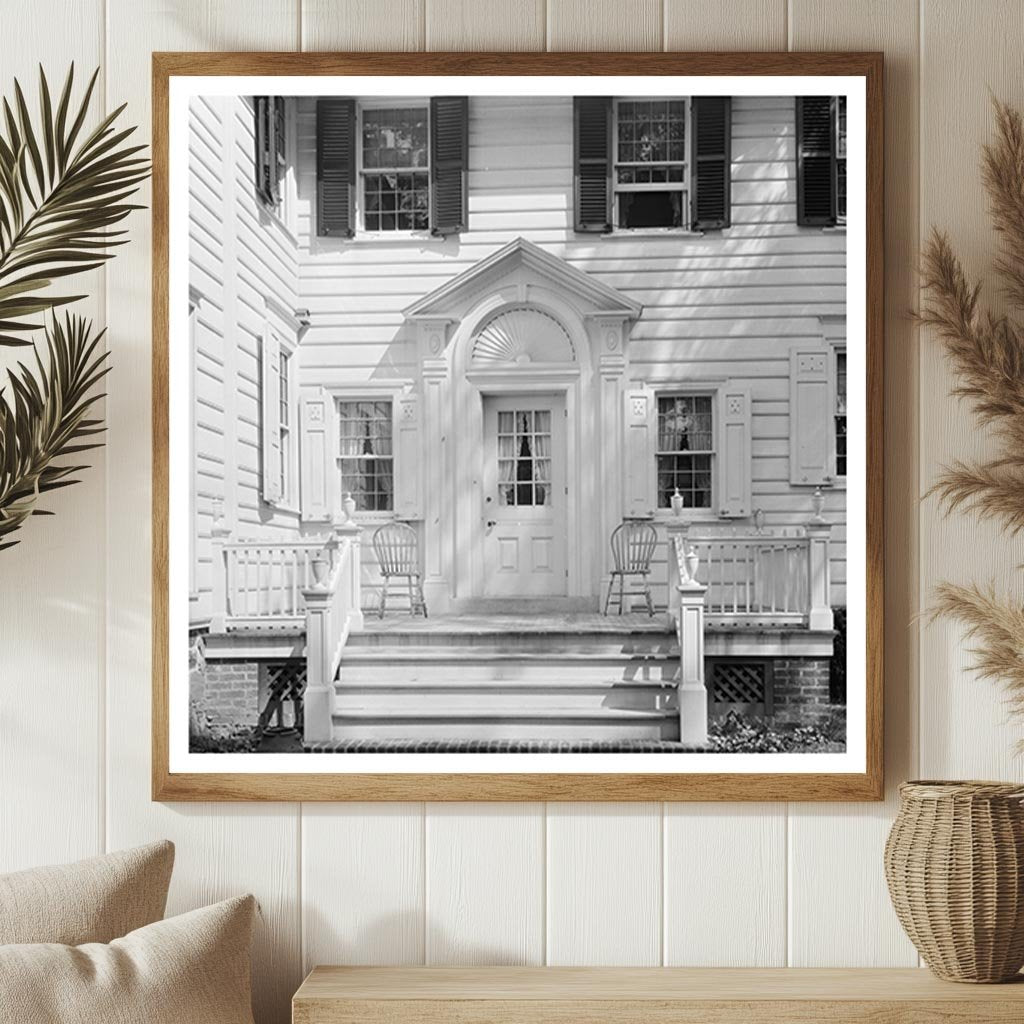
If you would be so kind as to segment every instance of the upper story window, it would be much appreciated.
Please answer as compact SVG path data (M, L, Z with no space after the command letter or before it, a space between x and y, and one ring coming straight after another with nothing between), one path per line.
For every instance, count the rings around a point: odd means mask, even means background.
M714 396L710 394L687 394L683 395L659 395L657 399L657 447L656 451L657 505L659 509L671 508L671 501L677 489L683 500L683 508L712 508L713 466L715 454Z
M468 101L467 97L442 97L393 100L358 99L346 97L324 97L317 100L317 230L319 236L350 238L362 234L421 232L444 235L465 230L468 218Z
M287 136L286 103L283 97L258 96L254 100L255 132L255 185L258 196L267 207L280 213L284 202L284 183L287 170Z
M625 228L667 227L680 228L687 226L689 166L686 156L688 105L685 100L620 99L615 101L614 226Z
M796 112L797 128L797 147L798 223L807 226L837 226L846 222L846 164L847 120L845 96L797 96Z
M717 230L731 224L731 101L729 97L586 97L574 98L575 229L584 232L607 232L613 230Z
M367 231L427 231L430 219L429 107L425 105L388 108L365 107L361 109L360 189L358 201L363 229Z
M338 402L339 440L339 452L338 461L341 490L351 494L359 511L380 512L394 511L393 405L389 398L368 400L342 400Z

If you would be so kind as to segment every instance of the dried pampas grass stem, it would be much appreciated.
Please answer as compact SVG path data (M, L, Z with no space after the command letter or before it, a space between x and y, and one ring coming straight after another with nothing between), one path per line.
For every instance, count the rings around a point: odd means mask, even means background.
M957 462L944 468L929 493L937 496L946 515L956 510L997 521L1010 536L1024 531L1024 327L1013 317L978 308L982 286L968 278L945 233L934 231L923 252L923 285L927 301L917 317L921 325L932 328L942 343L958 382L952 393L968 401L979 424L992 430L1000 447L993 459L972 463ZM1011 307L1024 307L1024 122L1019 112L995 100L996 140L983 149L982 176L1001 250L994 264ZM975 646L976 668L982 676L1001 679L1006 684L1014 711L1024 716L1024 607L999 598L993 590L942 582L937 589L933 614L951 616L964 623Z

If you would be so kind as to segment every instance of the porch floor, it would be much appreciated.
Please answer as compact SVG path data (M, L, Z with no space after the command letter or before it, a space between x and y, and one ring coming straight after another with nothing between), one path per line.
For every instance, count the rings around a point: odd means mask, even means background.
M372 613L365 612L362 633L401 635L413 633L475 634L518 633L542 634L546 633L591 635L597 633L616 634L626 632L665 634L673 632L663 613L656 613L653 618L644 613L612 614L607 616L597 613L480 614L441 615L425 618L404 613L391 613L380 619Z

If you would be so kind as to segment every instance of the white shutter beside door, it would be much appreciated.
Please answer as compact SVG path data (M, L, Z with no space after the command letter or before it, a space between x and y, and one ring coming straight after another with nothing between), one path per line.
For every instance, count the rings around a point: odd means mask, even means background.
M751 397L749 387L728 381L720 393L722 428L722 446L719 503L719 514L724 517L741 518L751 515L752 462L751 455Z
M654 395L650 390L632 389L625 392L625 415L624 476L625 492L624 515L629 516L646 516L652 514L654 505L655 421L655 408Z
M324 388L303 395L301 402L301 515L305 522L331 522L334 513L337 473L338 435L336 410L333 398Z
M827 349L819 345L815 347L793 347L790 356L790 484L815 486L831 483L830 454L830 412L829 359Z
M422 493L421 484L424 460L421 443L419 400L416 394L407 394L396 398L394 405L394 435L395 439L393 468L394 478L395 512L400 517L413 519L421 517Z
M270 504L275 504L281 500L281 470L282 462L280 424L280 343L274 332L269 327L264 330L260 348L261 444L261 492L263 500Z

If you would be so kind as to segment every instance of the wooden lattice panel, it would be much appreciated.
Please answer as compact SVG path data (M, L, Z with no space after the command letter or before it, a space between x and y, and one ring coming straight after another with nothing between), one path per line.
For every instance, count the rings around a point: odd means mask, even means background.
M772 674L770 660L755 660L710 659L707 667L708 683L712 714L723 714L730 710L761 715L770 714L772 706Z
M261 732L297 731L301 733L303 729L303 696L307 681L306 661L288 661L268 664L264 667L267 699L259 718L259 728Z

